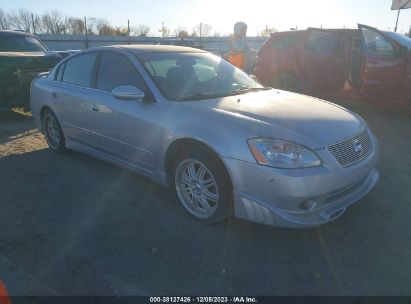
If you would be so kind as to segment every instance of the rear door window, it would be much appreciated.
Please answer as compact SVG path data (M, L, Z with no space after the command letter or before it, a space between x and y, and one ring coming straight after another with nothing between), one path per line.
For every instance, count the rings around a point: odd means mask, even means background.
M62 81L66 83L72 84L85 87L93 87L93 78L92 80L95 65L98 54L94 52L92 53L88 53L76 56L73 58L69 59L66 63L63 75L62 76Z
M310 30L307 39L305 43L305 50L316 53L331 53L335 51L339 46L340 34L326 31L322 31Z

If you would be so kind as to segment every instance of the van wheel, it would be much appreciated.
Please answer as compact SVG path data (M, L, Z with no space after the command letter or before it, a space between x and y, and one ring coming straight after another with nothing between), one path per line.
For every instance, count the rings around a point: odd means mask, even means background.
M174 164L173 178L176 194L184 208L197 219L207 224L219 222L224 220L231 216L233 207L232 192L231 181L220 160L206 149L202 148L195 148L191 151L188 151L179 156Z
M63 152L65 149L65 142L63 133L60 125L54 113L49 110L45 110L42 117L42 125L44 134L49 147L51 149L55 152Z
M273 88L294 92L301 93L304 91L303 85L299 78L292 73L290 72L281 72L283 73L279 73L273 77L270 83Z

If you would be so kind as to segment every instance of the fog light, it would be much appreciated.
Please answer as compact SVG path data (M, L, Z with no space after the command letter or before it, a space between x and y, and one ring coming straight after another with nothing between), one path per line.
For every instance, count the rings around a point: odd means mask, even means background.
M318 200L316 198L312 198L307 200L306 200L301 203L300 205L300 209L307 211L310 211L314 209L318 204Z

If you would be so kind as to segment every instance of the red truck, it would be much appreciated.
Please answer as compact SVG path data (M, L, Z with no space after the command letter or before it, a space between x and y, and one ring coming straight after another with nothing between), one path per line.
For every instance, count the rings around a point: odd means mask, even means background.
M357 29L326 29L310 28L306 30L281 32L273 33L258 52L254 73L262 84L281 89L319 96L334 96L380 104L402 107L407 107L411 112L411 39L398 33L383 31L364 25L359 25Z

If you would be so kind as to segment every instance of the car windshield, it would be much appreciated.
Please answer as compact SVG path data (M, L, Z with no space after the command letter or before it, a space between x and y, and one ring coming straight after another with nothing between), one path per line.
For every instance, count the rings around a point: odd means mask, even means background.
M410 50L411 48L411 38L405 36L401 34L393 32L385 32L386 35L398 42L405 46L407 46Z
M264 90L264 87L250 77L245 73L218 57L208 53L191 53L171 52L169 53L136 54L136 56L142 63L160 90L168 99L180 101L189 100L199 100L222 97L244 93L257 90Z
M43 44L35 37L31 36L4 36L0 38L0 52L43 52L47 51Z

